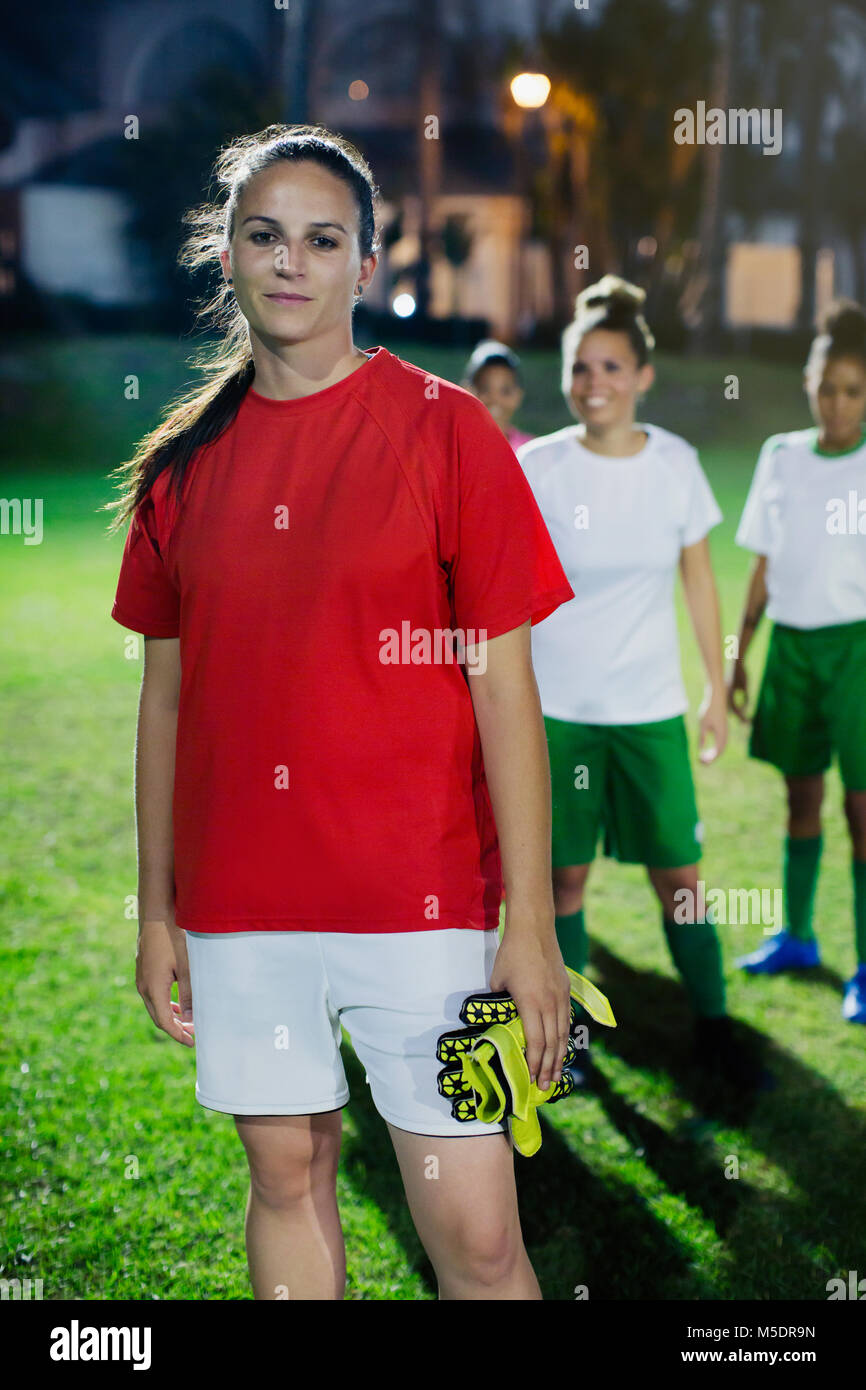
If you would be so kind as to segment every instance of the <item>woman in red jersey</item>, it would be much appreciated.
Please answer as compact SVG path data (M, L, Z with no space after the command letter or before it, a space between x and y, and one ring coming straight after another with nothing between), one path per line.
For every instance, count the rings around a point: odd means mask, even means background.
M436 1042L471 991L508 990L526 1025L528 1067L543 1088L559 1077L569 1028L569 983L556 942L550 880L549 774L544 729L530 658L530 627L573 596L528 485L503 433L472 394L377 347L365 353L353 344L352 308L377 269L373 175L355 147L322 127L275 126L227 145L215 164L221 196L191 212L182 263L221 271L222 284L208 306L224 336L206 363L207 383L177 402L122 469L115 525L130 519L112 617L146 638L138 733L136 793L139 876L138 989L155 1023L182 1044L195 1044L198 1101L233 1116L251 1169L245 1236L254 1297L342 1298L346 1257L335 1191L342 1116L349 1095L340 1056L341 1024L349 1033L395 1147L412 1215L445 1299L537 1299L542 1296L520 1235L511 1145L502 1127L455 1121L437 1089ZM509 917L499 944L497 926L504 879Z

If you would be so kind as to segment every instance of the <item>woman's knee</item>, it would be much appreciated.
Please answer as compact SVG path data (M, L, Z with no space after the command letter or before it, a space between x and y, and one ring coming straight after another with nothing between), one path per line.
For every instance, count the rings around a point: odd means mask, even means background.
M812 837L820 833L820 816L824 793L824 779L822 774L813 777L793 778L786 778L788 807L788 833L798 837Z
M570 916L582 909L584 891L590 866L587 864L553 869L553 887L554 911L557 916Z
M259 1119L305 1119L318 1124L264 1126L250 1122L250 1117L236 1117L237 1127L247 1155L252 1192L257 1199L267 1206L278 1208L292 1206L309 1198L324 1187L335 1187L340 1147L340 1130L331 1124L323 1125L320 1116L304 1117L255 1117Z
M522 1239L518 1223L491 1219L489 1212L486 1217L480 1215L467 1220L465 1216L452 1227L447 1238L447 1276L480 1285L493 1287L510 1277L521 1255Z
M647 868L648 876L667 918L677 921L693 922L699 918L698 879L698 866L694 864L672 868Z

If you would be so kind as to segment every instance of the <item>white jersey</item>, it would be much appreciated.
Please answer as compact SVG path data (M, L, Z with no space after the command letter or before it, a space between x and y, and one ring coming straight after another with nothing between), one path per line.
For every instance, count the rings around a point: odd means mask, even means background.
M625 458L603 456L582 445L583 426L570 426L522 446L517 453L576 597L532 629L532 656L544 714L554 718L596 724L638 723L662 720L682 713L689 707L681 673L674 598L675 578L681 549L699 541L723 518L692 445L658 425L638 424L649 438L640 452Z
M866 619L866 440L846 453L832 455L817 451L818 430L814 428L773 435L763 444L736 537L737 544L768 557L766 576L768 594L767 617L788 626L810 629Z

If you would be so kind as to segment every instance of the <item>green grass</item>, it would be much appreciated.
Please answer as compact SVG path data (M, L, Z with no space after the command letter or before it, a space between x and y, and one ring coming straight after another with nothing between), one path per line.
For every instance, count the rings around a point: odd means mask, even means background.
M3 395L12 398L11 457L1 493L44 498L46 532L41 547L0 536L0 585L5 654L0 681L0 706L6 736L2 833L2 1005L14 1022L5 1036L3 1277L43 1278L46 1299L248 1298L242 1227L247 1168L230 1118L204 1110L193 1100L194 1056L153 1029L133 986L135 865L131 782L140 657L126 658L127 636L109 617L123 536L106 537L107 476L186 378L185 347L160 338L25 343L15 382L0 361ZM854 968L849 853L835 771L828 780L825 856L815 915L825 966L805 979L751 980L730 969L733 956L761 940L761 927L722 928L731 1010L753 1034L766 1036L779 1087L751 1106L711 1104L685 1060L690 1016L664 946L658 910L640 870L599 860L590 879L586 916L593 939L591 974L610 996L621 1026L594 1033L599 1085L545 1115L542 1152L517 1164L524 1235L546 1299L570 1299L583 1283L593 1299L824 1298L826 1280L848 1269L864 1270L862 1156L864 1148L863 1032L840 1019L840 986ZM769 433L808 424L796 371L758 363L663 360L644 414L695 441L726 518L711 536L726 633L735 632L750 558L732 540L759 443ZM350 1088L339 1191L348 1249L349 1299L435 1299L435 1281L410 1221L385 1126L372 1108L362 1069L344 1044ZM743 731L736 725L721 763L695 769L706 838L703 878L723 888L780 887L783 802L781 778L745 757ZM566 423L554 354L527 354L525 428L545 433ZM454 380L463 358L454 352L405 346L398 354ZM703 687L697 652L680 605L685 678L694 707ZM722 382L730 369L740 373L740 400L725 401ZM748 664L756 682L767 636L763 631ZM139 375L140 399L123 399L126 373Z

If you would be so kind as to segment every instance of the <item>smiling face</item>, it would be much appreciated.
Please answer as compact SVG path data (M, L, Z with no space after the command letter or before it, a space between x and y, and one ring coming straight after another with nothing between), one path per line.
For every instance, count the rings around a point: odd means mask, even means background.
M597 328L585 333L578 344L572 367L570 402L575 413L590 428L601 430L633 424L638 395L649 389L655 376L651 364L640 366L626 332Z
M804 382L813 418L823 433L825 446L831 450L849 448L859 440L866 404L866 365L857 357L838 356L824 360L823 368L806 372Z
M472 391L484 404L498 425L503 429L507 428L515 412L523 400L524 393L515 374L509 366L499 363L494 363L481 369L477 374Z
M232 278L237 305L249 323L251 338L269 347L307 341L343 331L350 321L356 286L364 287L371 281L378 260L375 253L362 259L359 244L359 211L352 188L336 175L311 160L296 163L283 159L253 176L242 191L236 210L230 248L220 256L226 278Z

